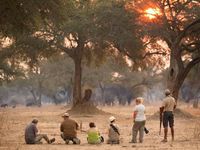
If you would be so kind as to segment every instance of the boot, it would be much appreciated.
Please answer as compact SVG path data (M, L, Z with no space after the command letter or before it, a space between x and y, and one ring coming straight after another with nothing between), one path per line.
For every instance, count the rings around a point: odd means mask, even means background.
M164 128L164 140L163 138L162 142L167 142L167 138L168 128Z
M51 138L53 139L50 139L48 143L50 144L54 142L55 142L55 138Z
M172 141L174 141L174 128L172 127L171 129Z

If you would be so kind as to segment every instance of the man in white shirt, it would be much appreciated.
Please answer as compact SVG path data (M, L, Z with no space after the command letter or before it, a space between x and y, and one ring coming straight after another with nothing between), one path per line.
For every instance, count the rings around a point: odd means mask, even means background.
M145 106L141 103L143 102L143 98L142 97L138 97L137 99L136 97L136 105L134 109L133 115L133 119L134 123L132 130L132 138L131 143L137 143L137 134L139 130L139 142L142 143L143 141L144 133L144 129L146 120L145 111Z

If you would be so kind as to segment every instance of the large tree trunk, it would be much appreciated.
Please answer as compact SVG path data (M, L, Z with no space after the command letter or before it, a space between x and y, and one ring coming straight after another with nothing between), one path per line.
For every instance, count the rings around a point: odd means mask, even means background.
M81 87L82 71L82 65L81 67L82 58L78 57L77 56L74 60L75 68L74 80L73 95L73 107L81 103L82 99L82 95L81 90L82 88Z
M194 66L200 62L200 58L193 59L193 60L186 65L184 67L184 63L181 58L181 52L178 52L178 48L174 48L176 49L172 49L173 51L171 55L170 66L168 82L168 88L172 91L172 95L176 100L176 101L178 100L179 92L180 89L185 79L190 71Z
M179 73L178 71L178 75L177 75L172 88L171 91L172 91L172 95L175 99L177 102L178 99L179 91L187 75L186 73L184 76L184 73L180 71Z
M173 45L169 48L171 49L170 58L170 63L169 70L167 78L167 88L171 90L173 89L174 83L176 81L176 77L178 73L178 68L176 60L175 52L176 50L175 45Z

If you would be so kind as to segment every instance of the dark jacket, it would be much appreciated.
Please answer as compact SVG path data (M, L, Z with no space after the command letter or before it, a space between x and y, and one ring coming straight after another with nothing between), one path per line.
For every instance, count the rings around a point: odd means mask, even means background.
M25 140L26 144L34 144L35 142L36 135L38 131L38 130L35 124L34 123L30 123L29 126L28 124L25 130Z

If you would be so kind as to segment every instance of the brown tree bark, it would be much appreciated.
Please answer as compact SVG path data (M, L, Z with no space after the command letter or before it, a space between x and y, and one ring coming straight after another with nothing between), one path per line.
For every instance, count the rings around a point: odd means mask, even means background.
M77 57L77 58L74 59L75 69L74 80L73 95L73 106L75 106L80 103L81 103L82 94L81 91L82 90L81 86L82 72L81 59Z
M82 62L84 50L84 37L80 34L79 34L77 42L78 45L77 48L74 49L74 53L72 58L74 62L75 66L74 78L73 97L73 107L82 103L82 88L81 84L82 78Z
M178 68L175 70L174 71L175 76L171 77L174 79L170 80L172 86L170 88L172 92L172 96L176 99L177 102L178 99L179 91L185 79L190 71L196 64L200 63L200 57L198 57L195 59L194 59L185 66L184 66L182 61L181 58L181 54L177 54L179 55L175 57L175 58ZM171 76L171 69L169 73ZM173 66L169 67L172 68L173 68Z

